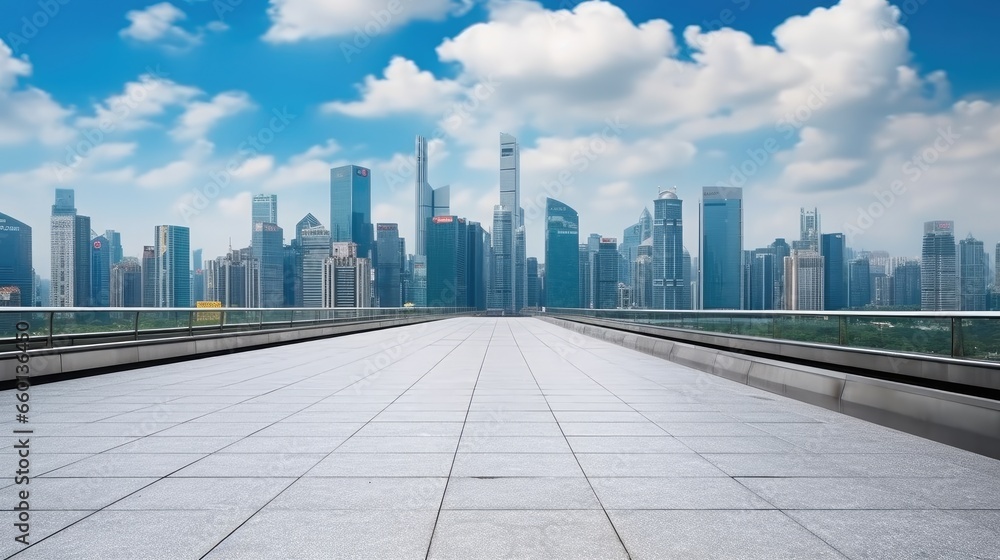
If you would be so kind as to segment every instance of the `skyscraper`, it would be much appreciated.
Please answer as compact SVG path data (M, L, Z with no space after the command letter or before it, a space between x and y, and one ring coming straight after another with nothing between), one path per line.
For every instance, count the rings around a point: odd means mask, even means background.
M157 307L156 298L156 254L154 246L144 246L141 263L142 301L141 307Z
M5 214L0 213L0 288L7 287L14 287L18 288L21 306L34 306L34 277L32 259L32 232L31 227Z
M333 242L352 242L356 244L359 258L370 258L373 242L373 225L371 219L371 173L369 169L353 165L348 165L331 169L331 210L330 231Z
M701 299L701 309L741 309L743 288L742 260L743 256L743 224L742 189L735 187L704 187L700 206L699 241L699 284Z
M322 302L324 308L345 307L369 307L371 299L371 265L369 259L357 256L357 245L352 242L334 242L332 256L324 261L322 282L323 286Z
M156 307L191 307L190 294L190 229L182 226L162 225L155 227L154 252L155 256L154 283L154 299Z
M793 250L791 256L784 258L786 285L786 295L785 300L790 310L800 310L819 311L824 309L824 259L818 252L801 250Z
M52 207L51 228L51 271L52 281L50 295L50 305L56 307L86 307L90 305L91 293L91 274L90 217L76 215L75 194L72 189L56 189L55 203Z
M470 307L469 299L468 233L466 220L457 216L436 216L430 219L427 228L427 304L431 307Z
M774 310L776 301L774 296L775 276L776 269L774 253L769 249L753 251L753 258L750 268L751 284L749 310Z
M491 248L490 250L491 241L490 236L479 222L467 222L468 240L467 245L468 251L467 262L468 306L481 310L487 310L488 286L488 276Z
M516 298L514 304L514 312L519 311L527 305L527 265L526 236L525 227L522 225L515 230L514 237L514 293Z
M774 255L775 271L774 275L775 281L774 309L787 309L785 298L784 258L791 255L791 247L784 238L777 238L768 246Z
M103 236L99 236L91 239L91 305L97 307L110 307L111 297L110 283L111 279L111 265L112 252L110 240Z
M623 274L620 275L623 282L632 284L631 275L632 264L638 256L638 248L641 243L653 235L652 228L653 219L647 208L644 208L637 222L624 230L620 249L623 259L622 266Z
M931 221L924 224L921 265L921 310L926 311L952 311L959 310L957 258L954 234L954 221Z
M618 307L618 274L619 270L617 246L618 242L616 238L601 238L598 250L594 259L594 309L614 309Z
M284 303L284 264L283 229L273 223L265 222L255 222L253 226L252 243L253 258L259 262L260 270L260 278L259 299L261 307L270 308L281 308Z
M687 308L685 296L690 287L685 285L683 263L683 241L682 200L677 197L676 189L660 191L658 198L654 202L654 212L652 226L653 250L653 299L652 304L654 309L678 310Z
M417 135L415 150L416 175L415 182L415 231L414 242L415 256L426 256L426 235L427 219L436 216L450 215L450 186L445 186L435 189L428 183L428 154L426 138Z
M331 236L329 230L320 225L299 230L298 245L301 256L301 270L298 275L301 279L302 307L318 308L323 306L323 269L325 261L331 256Z
M845 256L846 242L844 234L840 233L821 234L820 252L824 259L824 304L826 310L838 310L843 309L847 306L846 295L846 279Z
M121 238L121 233L111 229L105 231L104 237L109 241L111 254L111 265L117 264L123 260L124 256Z
M513 314L515 304L514 283L515 279L514 262L515 239L513 233L513 218L514 212L509 208L498 204L494 209L492 235L493 263L491 269L491 285L489 308L500 309Z
M817 209L808 210L804 207L800 209L800 236L799 240L793 243L793 249L817 252L820 252L820 215Z
M526 287L527 297L527 307L532 308L539 308L539 283L538 260L534 257L527 257L527 283Z
M261 222L277 224L277 195L273 194L256 194L252 200L252 225Z
M893 271L893 301L895 306L914 308L919 309L921 302L921 292L920 288L921 274L921 267L919 263L915 261L908 261L897 264Z
M376 298L378 306L392 308L402 306L401 295L401 282L400 278L401 260L406 256L400 253L400 242L398 224L392 223L379 223L376 227L376 261L375 266Z
M872 303L872 287L870 261L866 258L858 258L849 262L848 269L848 304L851 309L860 309Z
M984 311L988 309L987 300L987 268L986 255L983 242L976 239L971 235L959 242L958 252L959 298L961 311Z
M526 273L526 232L522 229L524 212L520 204L520 181L519 146L516 137L505 133L500 133L500 161L499 172L500 194L500 206L511 214L510 229L504 229L500 235L495 228L492 235L494 247L494 258L500 258L501 253L510 247L510 266L503 269L502 274L509 276L509 280L500 278L500 268L494 267L495 274L490 275L492 282L499 286L504 295L499 294L493 296L504 302L503 308L511 312L518 312L525 305ZM508 306L508 296L505 295L508 289L510 293ZM493 218L496 222L496 209ZM499 245L501 252L496 251Z
M123 257L122 261L112 266L110 277L110 307L139 307L143 306L142 297L142 273L139 259L132 257Z
M578 289L580 296L580 307L585 309L592 308L592 299L593 286L591 254L588 245L584 243L579 245L578 250L579 273L578 280Z

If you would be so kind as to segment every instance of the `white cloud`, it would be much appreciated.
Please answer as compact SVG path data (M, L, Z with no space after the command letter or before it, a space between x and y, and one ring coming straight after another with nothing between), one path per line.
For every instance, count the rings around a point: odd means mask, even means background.
M149 6L142 10L132 10L126 13L126 18L131 24L118 33L123 37L145 43L158 43L166 47L174 49L186 49L201 43L201 35L188 32L174 23L186 20L187 14L167 1Z
M178 84L163 76L161 72L154 71L141 75L138 80L126 83L121 93L109 97L103 102L94 106L94 115L76 119L76 127L83 129L99 129L105 131L132 131L152 126L154 119L163 115L172 107L182 106L204 93L199 88Z
M323 105L322 110L329 113L339 113L356 117L381 117L398 112L415 112L431 114L441 114L448 102L463 90L457 83L449 80L437 80L431 72L421 71L413 61L397 56L392 59L384 71L382 79L370 75L365 78L364 85L359 87L363 97L361 101L353 102L330 102Z
M171 135L178 140L192 140L203 138L207 132L222 120L253 108L254 106L248 94L241 91L230 91L218 94L209 101L205 102L197 101L187 105L183 114L179 117L177 126L171 131Z
M32 66L26 57L16 58L10 48L0 39L0 146L21 144L33 141L52 146L67 142L73 138L73 131L64 123L72 114L71 110L63 107L58 103L45 91L32 87L18 88L18 80L31 75Z
M272 25L263 37L267 41L277 43L287 43L310 39L339 36L353 36L358 33L370 41L378 35L394 30L413 20L441 20L457 5L453 0L381 0L374 2L367 0L270 0L268 14Z

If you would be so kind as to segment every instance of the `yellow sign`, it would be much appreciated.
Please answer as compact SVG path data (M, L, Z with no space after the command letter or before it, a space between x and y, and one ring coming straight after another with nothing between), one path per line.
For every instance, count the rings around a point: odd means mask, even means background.
M196 308L221 308L222 306L221 301L197 301L196 304Z
M221 319L221 313L217 312L200 312L195 314L196 323L201 324L209 323L210 324L217 324ZM221 302L217 301L197 301L195 307L201 309L206 308L221 308L222 306Z

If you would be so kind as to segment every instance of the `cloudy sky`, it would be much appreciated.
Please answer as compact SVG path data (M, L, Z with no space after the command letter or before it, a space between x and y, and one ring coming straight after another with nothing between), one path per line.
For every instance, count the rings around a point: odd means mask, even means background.
M997 199L1000 176L1000 43L994 32L1000 5L973 0L840 0L585 1L559 0L180 0L155 4L123 1L100 6L71 0L5 3L0 14L0 210L33 226L36 270L49 274L49 212L55 188L75 188L78 211L92 217L94 230L121 230L127 256L152 243L154 224L190 225L193 245L210 258L250 242L250 199L255 193L276 193L286 238L307 211L329 222L329 167L353 162L373 169L373 220L398 223L408 238L413 230L412 145L417 133L431 139L431 184L452 184L452 212L488 224L498 196L499 132L515 134L522 144L522 200L528 216L529 255L543 256L543 228L536 202L552 195L580 211L582 231L618 237L663 188L676 186L685 206L685 245L697 254L697 201L704 185L744 186L746 249L765 245L776 237L797 238L799 207L819 207L824 232L845 231L856 249L885 249L899 255L918 255L923 220L953 219L961 237L971 233L991 247L1000 240Z

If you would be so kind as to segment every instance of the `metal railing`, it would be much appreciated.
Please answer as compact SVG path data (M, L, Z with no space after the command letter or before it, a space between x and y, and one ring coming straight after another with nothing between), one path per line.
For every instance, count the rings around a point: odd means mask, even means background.
M960 359L1000 362L1000 312L877 312L855 311L685 311L611 310L545 308L543 315L571 317L578 316L648 325L665 328L849 348L858 348L927 355Z
M13 307L0 309L0 353L17 349L18 334L27 333L31 349L44 348L56 348L104 342L133 341L195 336L220 333L247 332L340 324L350 322L377 321L421 317L438 317L468 315L475 311L467 308L338 308L328 309L306 308L254 309L238 308L68 308Z

